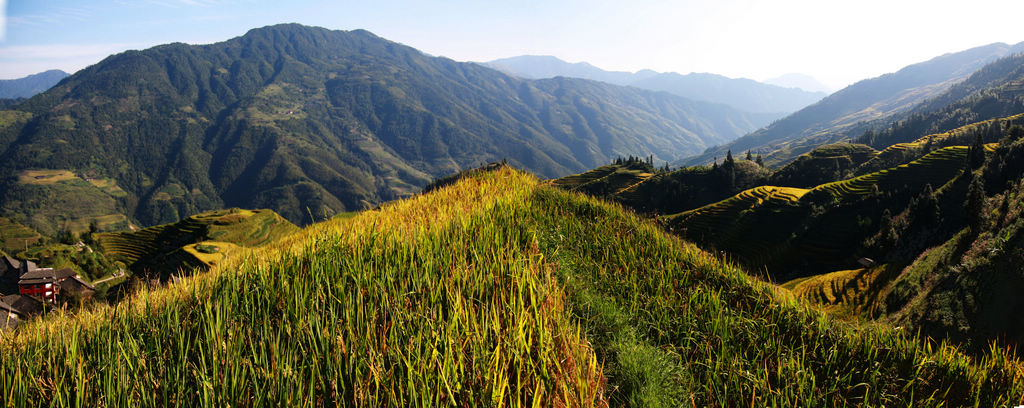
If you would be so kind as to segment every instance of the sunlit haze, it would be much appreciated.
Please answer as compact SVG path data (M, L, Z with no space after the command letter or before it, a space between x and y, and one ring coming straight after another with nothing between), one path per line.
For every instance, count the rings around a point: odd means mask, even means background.
M361 28L432 54L463 61L483 61L525 54L552 55L571 62L585 61L603 69L633 71L649 68L660 72L705 72L761 80L789 73L804 73L836 88L944 54L995 42L1016 43L1024 40L1024 32L1001 17L1024 14L1024 2L978 0L965 7L963 1L882 1L835 2L806 0L766 1L723 0L711 1L532 1L507 2L451 1L439 2L359 1L163 0L52 1L0 0L0 79L16 78L53 68L73 72L98 61L112 53L172 42L211 43L242 35L251 28L288 22L345 30Z

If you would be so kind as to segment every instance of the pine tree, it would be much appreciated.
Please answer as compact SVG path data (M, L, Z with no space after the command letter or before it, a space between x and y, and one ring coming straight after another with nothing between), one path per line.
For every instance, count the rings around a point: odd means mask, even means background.
M723 163L723 168L726 172L726 181L729 191L734 191L736 182L735 171L735 162L731 154L731 150L728 150L726 158Z
M983 141L981 133L980 131L976 137L974 142L969 146L968 155L968 163L971 169L976 169L980 167L984 164L985 156Z
M749 161L753 161L752 153L749 149L746 154L745 160Z
M980 232L984 226L986 219L986 215L984 211L985 197L984 186L979 175L974 175L968 190L967 197L964 205L964 209L968 220L968 225L971 231L976 234Z
M755 161L757 165L761 166L759 167L764 167L764 164L762 156L759 154L758 154Z

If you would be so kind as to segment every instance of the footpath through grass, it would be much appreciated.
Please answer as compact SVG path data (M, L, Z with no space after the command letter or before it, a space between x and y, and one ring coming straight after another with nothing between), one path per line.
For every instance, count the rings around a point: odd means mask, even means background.
M1024 391L1020 365L998 349L985 359L972 360L946 347L928 346L890 330L854 328L806 307L616 206L541 185L532 177L505 167L467 177L453 185L352 217L320 223L260 249L239 249L212 270L162 290L142 291L122 305L48 319L0 338L0 400L9 405L102 406L572 406L994 406L1019 404Z

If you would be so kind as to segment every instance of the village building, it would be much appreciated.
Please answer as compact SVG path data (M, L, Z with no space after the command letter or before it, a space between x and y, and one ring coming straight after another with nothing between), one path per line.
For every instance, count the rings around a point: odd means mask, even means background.
M18 294L11 294L0 297L0 301L8 305L18 312L19 319L24 320L42 315L46 307L44 303L38 299L30 296Z
M55 303L62 288L61 282L71 278L76 275L73 270L67 268L56 270L49 268L40 268L22 274L19 278L18 285L20 294L25 295L32 296L48 302Z
M39 268L34 262L18 260L9 256L2 256L0 260L0 294L17 294L34 297L45 302L55 303L63 297L83 299L91 297L95 292L95 288L84 280L71 269L65 268L56 270L52 268Z
M6 255L0 258L0 293L18 293L18 283L20 276L30 270L34 270L39 268L32 261L21 261Z

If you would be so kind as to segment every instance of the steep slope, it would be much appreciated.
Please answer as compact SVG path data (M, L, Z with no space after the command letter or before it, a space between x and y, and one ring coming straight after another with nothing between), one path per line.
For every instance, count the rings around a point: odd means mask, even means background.
M63 194L56 190L71 183L59 183L45 189L18 181L28 170L51 169L112 181L126 196L103 198L104 211L91 213L80 208L59 208L65 214L90 214L85 219L118 212L144 225L170 222L201 211L231 206L273 209L294 222L311 222L341 211L357 210L413 193L436 177L501 158L549 178L581 171L620 155L652 155L660 161L671 161L742 135L755 127L750 116L724 106L690 101L679 97L577 79L521 80L475 64L432 57L364 31L342 32L290 24L254 29L244 36L211 45L172 44L114 55L73 75L53 89L18 105L18 111L0 113L0 205L7 215L35 226L36 203Z
M1024 113L1024 54L1015 54L987 65L973 74L966 80L954 86L947 92L923 103L908 113L898 116L894 122L867 132L858 138L860 142L881 148L895 144L913 141L926 134L953 132L960 128L977 123Z
M967 78L987 64L1007 55L1024 50L1024 43L1012 46L996 43L934 58L928 61L908 66L894 73L858 82L766 127L725 145L713 148L697 156L686 159L682 163L689 165L708 163L715 156L722 157L727 150L738 151L752 150L765 154L766 163L773 165L784 163L821 145L857 137L869 129L867 122L874 121L886 126L898 115L909 111L930 98L946 100L942 95L950 90L953 85Z
M8 401L29 406L102 400L107 406L220 405L467 406L825 406L862 405L910 406L1015 405L1024 397L1024 377L1020 363L998 348L979 360L963 356L947 346L930 346L896 331L843 324L776 294L775 290L612 205L539 185L534 177L503 167L465 177L451 185L350 218L317 224L271 247L231 257L224 265L163 290L139 292L125 307L96 309L28 325L12 336L0 338L0 384Z
M485 65L525 78L550 78L560 76L582 78L657 91L664 91L690 99L728 105L742 111L757 113L765 120L758 125L765 125L787 113L798 110L822 99L827 94L767 84L747 79L735 79L709 73L692 73L684 75L676 73L659 73L649 70L643 70L635 73L603 70L587 63L569 63L552 56L518 56L489 62Z
M685 231L686 236L704 245L725 251L754 270L765 270L773 280L782 281L826 271L855 268L865 251L859 250L863 242L879 227L873 224L887 208L895 212L908 206L908 202L915 197L957 180L963 171L968 150L967 146L953 146L940 149L910 163L849 179L820 185L810 189L762 186L742 192L728 199L678 214L666 216L664 221L675 231Z
M0 80L0 99L28 98L45 91L55 85L61 80L71 75L61 70L49 70L17 79Z

